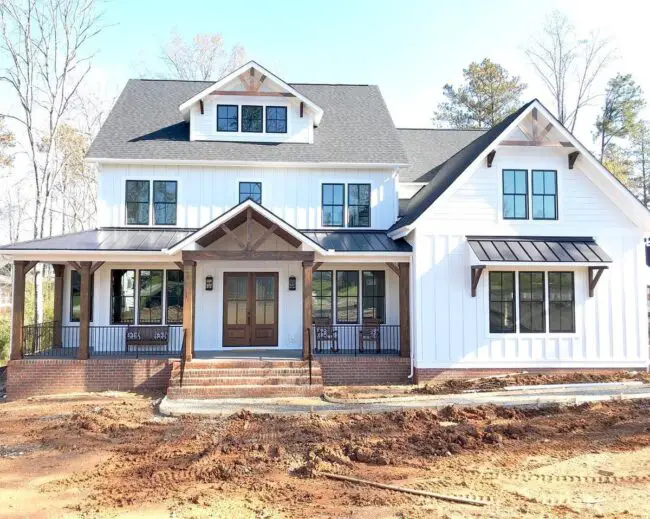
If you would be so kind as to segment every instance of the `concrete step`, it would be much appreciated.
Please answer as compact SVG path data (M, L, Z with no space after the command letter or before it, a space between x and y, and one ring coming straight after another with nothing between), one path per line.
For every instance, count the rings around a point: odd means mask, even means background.
M246 377L275 376L308 376L309 372L309 368L213 368L195 368L187 366L182 372L180 368L172 370L172 377L181 375L181 372L184 377L201 377L210 378L218 376L235 377L233 376ZM314 365L312 368L312 375L319 376L322 374L320 365Z
M171 399L190 399L235 398L256 398L290 396L320 396L323 392L323 385L300 385L302 386L290 385L263 386L257 385L239 385L237 386L195 386L169 387L167 391L167 396Z
M181 385L182 380L182 387L191 386L268 386L289 385L300 386L309 385L309 375L297 376L275 376L270 374L265 376L249 376L245 377L235 376L219 376L207 377L187 376L187 374L181 378L173 376L170 380L170 387L177 387ZM322 377L312 375L312 384L317 383L322 385Z

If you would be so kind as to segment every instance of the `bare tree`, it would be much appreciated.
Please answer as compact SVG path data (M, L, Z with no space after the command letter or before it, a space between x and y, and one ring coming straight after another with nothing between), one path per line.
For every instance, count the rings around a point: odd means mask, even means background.
M189 41L184 40L177 32L173 32L170 39L160 48L160 58L166 70L167 78L199 81L203 80L218 79L243 64L245 57L245 52L242 46L236 45L230 49L227 49L221 35L217 33L213 34L197 34Z
M565 14L555 10L546 20L542 33L539 37L534 38L525 51L538 75L554 99L557 117L572 133L575 129L580 110L591 103L597 96L592 93L594 84L608 64L614 59L614 50L607 39L602 37L597 31L592 31L586 39L579 39L574 27Z
M28 221L29 200L24 191L24 187L25 179L20 179L15 182L11 182L11 177L4 177L3 182L9 184L7 189L3 190L0 200L0 219L4 225L9 243L15 243L19 241L21 231Z
M4 118L0 117L0 167L7 167L12 165L13 161L13 156L9 150L15 146L15 135L6 127Z
M89 71L92 54L87 51L89 44L102 29L101 14L97 12L96 0L3 0L0 4L0 57L6 65L0 72L0 81L8 86L18 104L15 113L0 113L1 116L15 120L24 132L32 179L33 205L33 239L45 236L47 222L50 217L53 192L59 170L53 164L53 143L59 127L69 113L73 99ZM39 315L37 295L34 310L35 315ZM37 277L40 270L34 270Z

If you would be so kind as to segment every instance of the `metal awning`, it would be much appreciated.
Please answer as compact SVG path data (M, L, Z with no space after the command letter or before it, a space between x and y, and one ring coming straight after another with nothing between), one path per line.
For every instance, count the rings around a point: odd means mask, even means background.
M598 264L611 263L612 259L596 242L593 237L520 237L486 236L467 236L466 238L471 249L481 263L565 263Z

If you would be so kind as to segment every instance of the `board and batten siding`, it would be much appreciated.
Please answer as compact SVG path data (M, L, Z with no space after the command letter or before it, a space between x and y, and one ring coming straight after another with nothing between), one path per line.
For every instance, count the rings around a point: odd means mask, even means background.
M312 229L321 228L321 209L322 183L371 183L371 229L387 229L395 222L397 215L396 173L391 169L353 169L280 168L245 167L112 165L102 164L99 173L99 189L98 212L100 227L122 227L126 225L125 192L126 180L178 180L177 227L186 228L199 228L239 203L239 182L262 182L262 205L297 229Z
M648 323L646 299L646 271L643 234L585 174L579 161L573 171L567 168L566 152L545 149L499 149L491 169L484 165L456 185L424 214L410 239L414 246L414 316L415 366L421 368L644 367L648 361ZM490 270L543 271L574 271L575 281L576 333L513 334L492 334L489 330L489 300L488 279ZM586 267L563 266L543 267L524 264L516 268L490 265L480 279L476 297L471 297L470 267L475 261L466 240L467 235L572 236L592 236L613 259L596 288L594 297L588 297L588 276ZM554 169L558 171L558 221L510 221L502 219L501 169L534 169Z

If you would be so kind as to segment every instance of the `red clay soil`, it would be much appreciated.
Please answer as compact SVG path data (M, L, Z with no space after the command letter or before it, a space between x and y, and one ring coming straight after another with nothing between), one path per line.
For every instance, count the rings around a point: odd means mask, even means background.
M151 399L127 395L117 398L98 397L11 403L0 406L0 437L6 451L0 450L0 473L11 480L0 480L0 502L3 489L14 492L14 501L0 515L26 515L38 499L29 497L26 487L35 488L52 506L61 499L60 515L102 516L128 512L143 516L150 510L187 516L248 517L362 517L513 516L523 515L576 516L567 506L532 501L517 494L526 484L519 482L517 493L497 486L467 469L482 467L492 473L530 464L531 457L560 460L595 452L617 453L650 448L650 401L614 402L573 407L519 410L489 406L403 411L387 413L331 416L273 417L242 412L224 419L187 418L173 419L156 416ZM461 496L476 497L491 503L482 509L319 478L319 470ZM35 483L25 483L27 467L38 472ZM648 486L650 482L650 469L647 478L634 483Z

